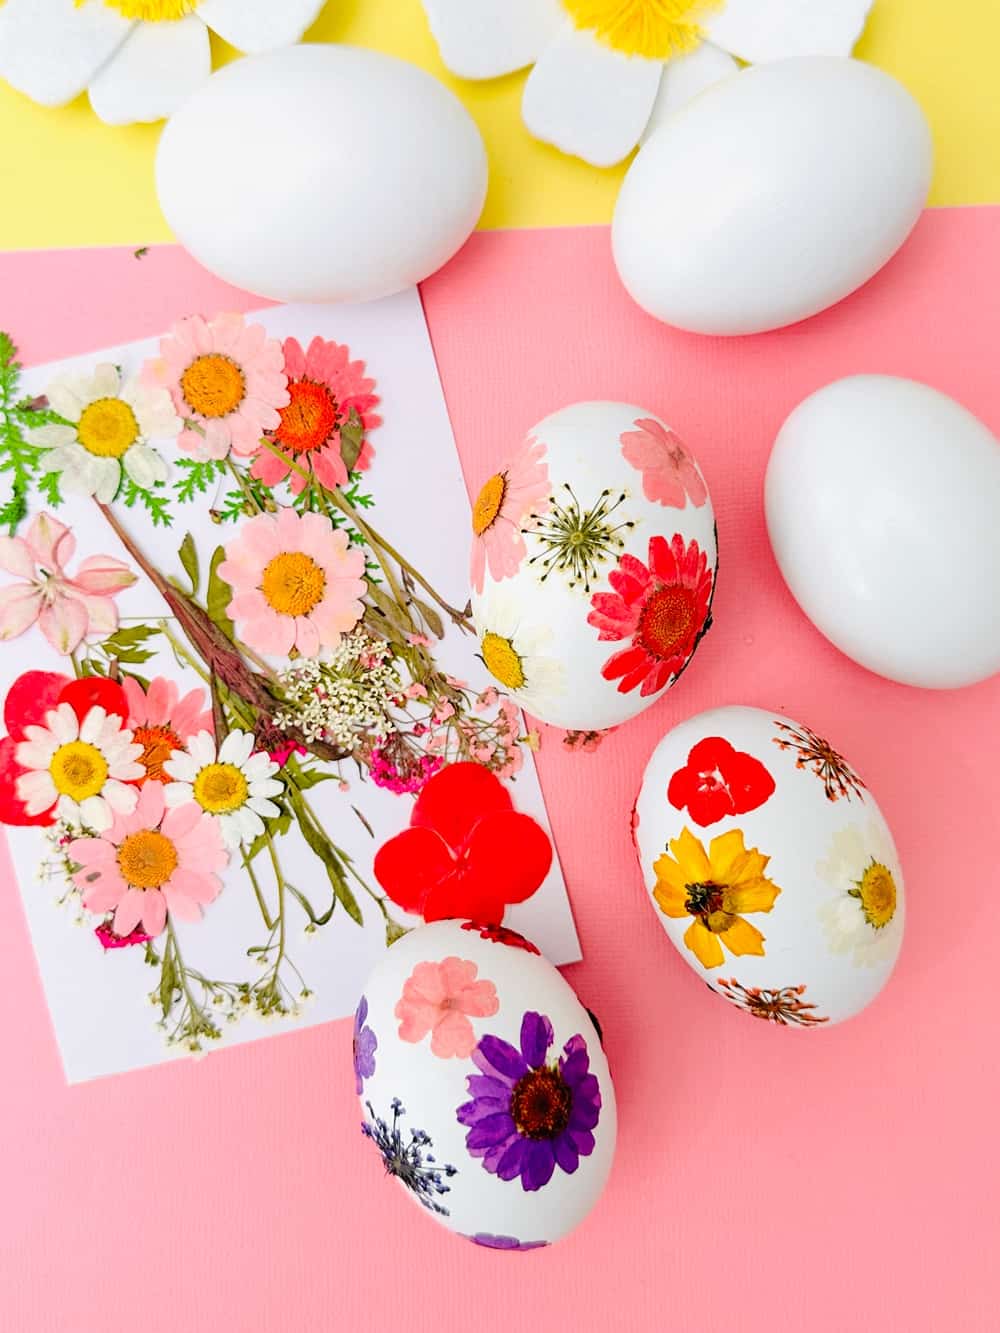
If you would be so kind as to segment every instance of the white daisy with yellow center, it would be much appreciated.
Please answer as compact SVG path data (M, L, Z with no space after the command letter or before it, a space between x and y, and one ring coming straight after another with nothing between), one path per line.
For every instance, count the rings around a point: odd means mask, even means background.
M16 746L15 761L25 771L16 778L16 793L29 815L38 815L54 807L57 820L75 829L88 829L100 834L111 827L115 814L130 814L136 806L139 790L132 784L146 773L138 760L143 750L119 716L97 705L89 710L81 723L70 704L62 703L45 714L44 725L27 725L24 730L25 739Z
M172 808L193 801L218 820L223 841L229 849L251 841L264 832L263 819L276 817L281 811L271 798L282 793L284 783L274 777L280 766L264 751L254 752L254 736L250 733L235 729L229 733L218 748L210 732L202 731L189 740L186 753L177 750L162 767L171 780L163 790L167 806Z
M756 63L789 57L816 54L848 56L860 36L873 0L422 0L445 63L455 74L472 79L489 79L533 65L523 93L522 114L530 133L597 166L609 166L623 159L644 135L705 88L739 70L739 61Z
M898 948L904 918L901 871L897 853L888 831L880 821L872 819L864 826L853 824L833 834L826 857L817 865L817 874L836 891L819 905L818 915L829 946L835 954L850 953L855 966L871 967L893 958Z
M115 498L124 475L145 490L167 479L168 465L147 440L176 437L182 426L166 389L144 387L134 380L123 381L117 366L103 362L88 376L62 376L49 386L46 393L51 408L70 424L47 424L31 432L32 443L52 450L45 459L45 469L60 473L67 492L93 496L107 504Z
M322 9L323 0L8 0L0 5L0 77L41 105L62 106L87 89L94 112L109 125L158 120L170 115L211 73L210 29L239 50L250 54L297 43Z
M514 697L519 705L531 712L545 717L551 711L553 702L563 698L566 688L566 672L562 662L546 653L553 636L548 628L525 620L518 600L503 584L490 584L483 595L475 600L474 616L479 638L479 655L495 681Z

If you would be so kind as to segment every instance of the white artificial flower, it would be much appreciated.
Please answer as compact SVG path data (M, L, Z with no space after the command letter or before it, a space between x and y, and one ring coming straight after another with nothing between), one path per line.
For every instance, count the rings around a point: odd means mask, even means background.
M30 816L54 809L58 820L75 828L84 827L99 833L111 828L115 814L129 814L136 808L138 789L130 784L143 777L146 771L138 761L143 745L133 742L133 732L123 726L122 717L99 706L91 707L81 723L72 707L65 702L46 712L43 725L29 725L24 728L25 739L16 746L15 760L25 772L16 778L16 794Z
M487 668L498 683L508 690L522 707L543 717L551 713L553 703L563 698L566 688L566 671L561 661L545 654L553 636L547 626L524 621L520 600L503 584L490 584L475 604L475 618L479 636L479 652Z
M817 865L817 873L835 892L820 904L818 914L829 946L835 954L850 953L855 966L872 966L892 958L898 948L903 925L902 880L898 857L890 836L881 822L871 818L865 826L853 824L834 833L825 859Z
M188 741L187 752L175 751L162 767L172 780L165 788L166 805L172 808L193 801L218 820L223 841L229 849L243 842L250 842L264 831L263 819L276 817L281 811L270 798L281 793L284 784L273 777L280 767L265 751L253 752L254 738L252 733L234 729L217 748L212 734L203 730Z
M123 382L118 369L110 363L99 364L89 376L61 376L45 391L51 408L71 425L49 424L31 431L31 442L51 450L45 461L45 468L60 473L67 491L96 497L100 502L111 503L120 487L122 472L144 490L168 478L168 463L146 441L151 438L177 436L182 425L174 410L169 393L164 388L147 388L134 379Z
M323 7L322 0L8 0L0 6L0 77L33 100L47 106L62 106L88 89L92 108L104 122L115 125L158 120L170 115L211 73L210 29L239 50L250 54L297 43Z
M610 166L626 157L639 141L699 92L740 69L737 60L755 63L811 54L848 56L860 36L873 0L422 0L445 65L461 77L487 80L533 64L523 93L522 114L528 130L538 138L598 166Z

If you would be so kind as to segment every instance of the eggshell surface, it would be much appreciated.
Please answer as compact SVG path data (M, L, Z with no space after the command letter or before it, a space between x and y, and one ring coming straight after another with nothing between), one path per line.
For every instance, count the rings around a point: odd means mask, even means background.
M535 425L502 466L483 483L472 509L471 601L483 661L499 685L530 713L553 726L581 730L601 730L622 723L654 702L686 670L711 623L717 560L715 520L707 485L690 450L670 426L645 408L614 402L583 402L559 410Z
M662 125L639 152L623 183L614 214L612 241L619 276L634 300L653 317L683 329L707 334L740 335L778 328L813 315L847 296L881 268L909 235L927 198L933 164L930 132L920 107L900 84L881 71L855 60L816 56L770 62L740 72L707 89Z
M1000 443L987 427L959 403L925 384L889 376L863 375L836 381L810 396L791 413L777 436L766 474L765 505L769 535L781 573L805 614L842 652L869 669L900 683L933 688L959 687L985 679L1000 668Z
M404 1189L443 1225L480 1245L503 1250L533 1249L557 1240L580 1223L598 1199L612 1166L616 1136L616 1106L608 1065L594 1023L566 981L526 940L500 929L447 920L418 928L392 946L370 977L355 1020L354 1065L365 1134Z
M889 979L901 946L905 914L903 878L892 836L878 805L850 763L816 732L779 714L748 707L728 706L695 715L667 733L648 762L633 817L634 839L642 876L658 919L682 957L708 986L750 1015L775 1024L800 1028L822 1028L856 1015L872 1001Z
M217 71L168 121L160 142L155 168L161 209L181 242L210 272L237 286L278 301L364 301L391 294L426 278L453 255L476 225L485 197L488 165L479 131L456 97L424 71L388 55L343 45L298 45L242 59Z

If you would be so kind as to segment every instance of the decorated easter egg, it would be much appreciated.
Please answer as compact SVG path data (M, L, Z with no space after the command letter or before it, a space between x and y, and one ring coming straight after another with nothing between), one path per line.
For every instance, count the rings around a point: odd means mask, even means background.
M640 712L678 679L710 626L717 560L714 513L704 478L690 451L668 424L644 408L613 402L582 402L557 411L533 427L506 463L484 481L472 508L472 606L483 661L498 683L532 714L547 723L568 729L601 730L621 723Z
M622 185L613 220L613 252L621 280L636 302L657 319L693 332L729 335L746 334L781 327L821 311L860 287L894 254L912 229L925 202L931 178L932 146L926 119L911 95L886 73L855 60L814 55L757 65L713 85L668 119L639 152Z
M750 1015L781 1025L815 1029L852 1017L872 1001L888 980L901 946L904 922L903 878L892 836L878 805L851 764L814 730L772 712L732 705L704 712L681 723L665 736L648 762L633 817L634 840L642 875L658 919L682 957L708 986Z
M384 54L342 45L298 45L242 59L215 72L168 121L159 144L156 174L160 204L179 241L210 271L236 286L280 301L363 301L389 295L426 278L453 255L475 226L485 200L487 160L478 129L457 98L423 70Z
M808 617L840 650L865 667L900 683L946 689L980 681L1000 670L1000 443L987 427L959 403L924 384L890 376L860 375L834 382L810 396L791 413L778 434L767 469L765 495L767 525L777 562L791 591Z
M431 1216L474 1243L496 1249L523 1250L551 1244L578 1225L596 1203L611 1169L616 1139L616 1102L599 1030L566 981L525 938L503 928L445 920L416 929L391 947L370 977L355 1017L354 1065L364 1135L381 1154L386 1170Z

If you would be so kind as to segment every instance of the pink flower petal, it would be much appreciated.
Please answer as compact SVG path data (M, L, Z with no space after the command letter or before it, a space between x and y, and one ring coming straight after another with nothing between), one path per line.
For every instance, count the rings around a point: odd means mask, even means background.
M214 874L200 873L191 869L179 868L174 871L165 890L169 895L175 892L189 899L193 902L206 904L214 901L221 889L221 883Z
M199 825L204 813L201 807L194 801L189 801L184 804L173 808L167 811L162 821L161 830L164 835L177 843ZM162 788L163 784L154 784Z
M51 605L43 607L38 616L39 627L52 647L61 654L68 655L76 649L86 633L88 625L88 614L83 605L75 599L59 595Z
M0 568L22 579L31 580L35 575L35 563L31 550L25 541L17 537L3 536L0 540Z
M5 641L19 636L38 620L42 607L42 595L41 590L30 584L13 584L0 588L0 639Z
M146 907L146 899L152 891L142 891L132 888L127 888L117 905L113 923L115 932L121 936L129 935L143 918ZM160 932L151 929L144 922L144 929L152 935ZM163 921L159 927L162 929Z
M164 886L162 895L172 916L180 920L192 922L199 922L202 917L202 912L196 901L174 890L172 883Z
M145 900L142 906L142 914L141 918L143 929L150 935L156 937L164 928L166 923L167 905L163 893L159 890L146 890L143 896ZM118 930L117 917L116 913L115 927L119 934L126 934L130 932Z
M37 564L47 569L50 573L61 574L63 564L71 558L75 548L75 540L67 527L48 513L40 513L33 518L25 534L27 544Z

